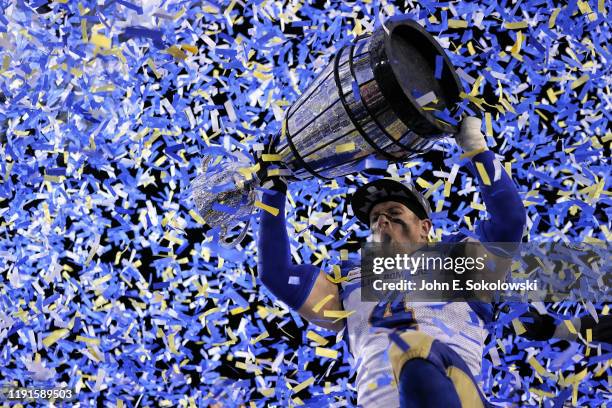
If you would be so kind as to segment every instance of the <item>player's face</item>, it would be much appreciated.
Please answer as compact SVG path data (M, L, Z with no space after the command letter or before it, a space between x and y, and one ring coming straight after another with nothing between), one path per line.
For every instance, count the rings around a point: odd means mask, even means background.
M426 242L431 224L429 219L422 220L418 218L416 214L403 204L393 201L389 201L380 203L374 206L370 213L370 227L372 234L373 242L392 243L419 243Z

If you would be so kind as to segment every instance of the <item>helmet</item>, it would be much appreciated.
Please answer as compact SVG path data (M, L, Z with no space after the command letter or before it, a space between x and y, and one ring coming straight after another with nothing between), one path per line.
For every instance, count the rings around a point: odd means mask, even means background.
M421 219L429 218L431 213L431 208L426 198L413 187L415 186L404 184L391 178L383 178L366 184L358 188L351 198L351 207L356 217L365 224L369 225L369 215L373 207L379 203L389 201L396 201L402 203L411 210Z

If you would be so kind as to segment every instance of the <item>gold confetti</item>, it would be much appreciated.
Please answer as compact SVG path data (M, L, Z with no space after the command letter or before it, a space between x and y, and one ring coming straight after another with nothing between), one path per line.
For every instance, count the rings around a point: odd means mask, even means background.
M523 31L518 31L516 34L516 39L515 43L511 49L511 51L510 51L512 55L516 54L520 54L519 53L521 49L523 39L522 32Z
M114 84L108 84L106 85L92 88L91 91L92 93L107 92L115 90L115 88Z
M571 320L564 320L564 322L570 332L570 333L574 334L578 334L578 333L576 329Z
M552 88L548 88L546 92L549 99L553 104L557 102L558 99L557 98L556 94Z
M480 148L468 152L464 152L461 156L460 154L460 159L469 158L470 158L478 154L487 150L489 149L485 148Z
M92 43L102 48L107 48L107 49L111 48L111 39L103 35L95 33L96 34L92 34L90 41Z
M582 13L588 17L589 21L595 21L597 18L595 14L590 7L589 3L587 1L583 1L579 0L577 4L579 9Z
M315 354L319 356L324 357L335 359L338 357L338 351L332 349L320 347L316 347L315 352Z
M204 219L193 209L192 208L189 212L189 213L194 220L200 224L204 224L206 223Z
M518 318L516 318L512 320L512 323L515 333L520 336L521 335L527 331L522 323Z
M279 154L262 154L262 159L264 162L277 161L281 161L282 159L281 155Z
M587 343L591 343L592 341L592 329L590 328L586 330L586 339Z
M237 307L229 311L231 315L236 315L244 312L250 309L249 308L248 306L244 307Z
M338 153L343 153L353 151L356 149L355 143L354 142L350 142L348 143L341 144L337 146L336 145L335 152Z
M528 28L528 22L526 21L522 21L520 22L508 22L504 23L504 28L509 29L519 29Z
M348 317L354 313L356 312L353 310L349 311L339 310L325 310L324 313L324 317L327 317L341 319Z
M184 45L180 45L180 48L189 52L193 54L197 54L198 49L197 46L189 44L182 44Z
M254 206L264 210L274 216L278 216L279 212L279 209L265 204L259 201L255 201Z
M310 377L310 378L295 386L292 390L295 393L297 393L308 387L314 383L314 377Z
M81 33L83 42L88 42L87 28L87 24L86 20L81 20L80 25L81 23Z
M172 46L167 49L166 50L167 53L180 60L184 60L188 57L187 56L182 49L176 46Z
M79 335L77 335L75 340L98 346L100 345L100 339L84 337Z
M448 27L451 28L467 28L468 26L468 22L464 20L456 19L449 19L448 22Z
M431 185L432 184L425 180L420 177L418 177L416 181L417 184L422 188L426 189L430 187Z
M325 297L315 304L316 305L312 308L313 312L318 313L322 307L330 301L334 296L330 294L330 295L325 296Z
M320 345L323 346L327 345L330 342L322 336L311 330L309 330L307 334L307 338L316 342Z
M251 339L250 344L253 345L269 336L269 333L266 331L260 334L260 335L253 339Z
M70 330L66 329L59 329L54 331L44 339L43 340L42 342L45 347L49 347L52 345L60 339L68 335Z
M341 249L340 252L340 258L343 262L344 261L348 260L348 250L345 249Z
M528 361L536 371L538 374L544 377L554 378L554 375L550 373L533 357L531 357Z
M570 87L572 89L574 89L580 86L589 80L590 76L587 74L584 75L572 82L572 83Z

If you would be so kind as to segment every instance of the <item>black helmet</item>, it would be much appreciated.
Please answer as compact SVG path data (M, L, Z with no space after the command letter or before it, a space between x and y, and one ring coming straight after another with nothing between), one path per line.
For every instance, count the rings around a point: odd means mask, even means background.
M389 178L384 178L366 184L358 188L351 198L351 205L353 212L357 218L365 224L369 225L369 216L370 212L375 205L382 202L391 201L396 201L405 205L417 215L421 219L429 218L431 211L430 205L425 197L417 191L414 187Z

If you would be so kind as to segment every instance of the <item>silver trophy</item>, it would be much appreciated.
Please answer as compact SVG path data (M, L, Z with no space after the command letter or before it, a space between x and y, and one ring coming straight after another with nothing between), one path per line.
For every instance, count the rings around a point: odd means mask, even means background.
M461 84L445 51L425 29L413 20L402 16L392 18L371 34L358 37L351 45L343 47L296 101L286 110L281 132L274 137L274 151L280 158L278 163L287 178L299 180L315 177L328 180L364 170L368 156L394 162L401 162L430 150L436 141L458 131L452 114L460 100ZM215 168L220 174L210 172L208 167L212 159L207 160L203 180L196 179L193 186L194 198L200 213L209 225L221 229L222 241L229 230L241 222L246 223L254 209L255 189L259 184L258 180L248 180L240 169L239 160L230 159L224 168ZM234 245L243 237L239 236L223 245ZM225 185L229 189L219 193L219 185ZM252 166L251 161L242 166Z
M239 152L234 152L221 155L208 155L203 158L201 172L191 183L192 196L198 212L210 227L219 229L219 243L225 247L231 247L242 241L248 230L250 217L253 211L256 197L255 189L258 185L258 180L253 177L247 177L245 169L251 165L247 158ZM232 239L228 239L234 229L239 229Z

